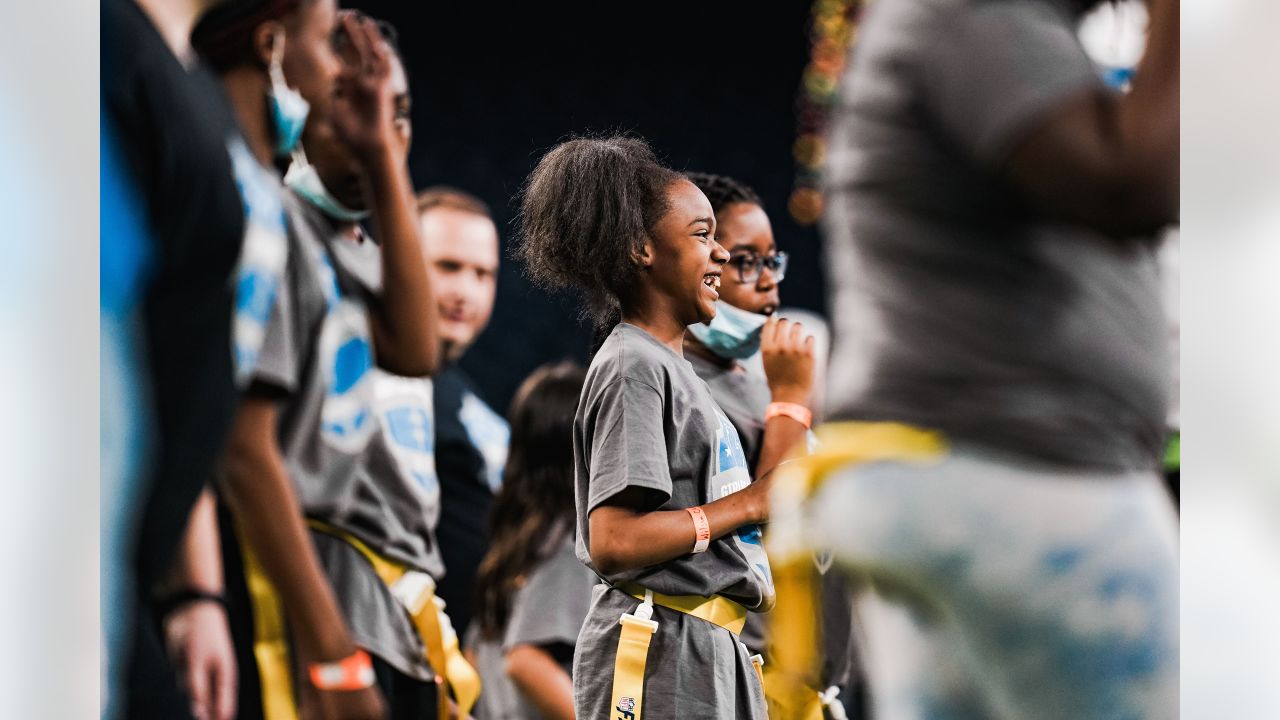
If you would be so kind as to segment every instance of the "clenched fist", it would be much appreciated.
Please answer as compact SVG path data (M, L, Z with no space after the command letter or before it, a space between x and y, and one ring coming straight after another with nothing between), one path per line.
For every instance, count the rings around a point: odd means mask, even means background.
M761 348L763 365L773 401L795 403L808 407L811 400L814 378L815 337L806 333L800 323L772 317L766 322L762 333Z

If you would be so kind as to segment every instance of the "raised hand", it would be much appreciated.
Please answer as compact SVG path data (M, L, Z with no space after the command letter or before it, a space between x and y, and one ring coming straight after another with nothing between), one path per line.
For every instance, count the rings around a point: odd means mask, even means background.
M763 365L773 401L796 403L807 407L811 400L814 378L814 337L804 332L801 323L771 317L766 323L762 332L761 347Z
M403 145L396 130L393 104L391 51L373 20L353 11L340 11L339 22L347 41L339 50L344 67L337 78L331 114L331 121L338 135L363 162L379 152Z

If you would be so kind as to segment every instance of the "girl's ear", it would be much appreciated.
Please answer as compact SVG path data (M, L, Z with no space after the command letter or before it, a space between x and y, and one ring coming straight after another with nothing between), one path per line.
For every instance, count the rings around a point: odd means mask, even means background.
M260 24L254 28L252 40L255 58L261 68L269 68L274 54L284 49L276 47L279 43L283 43L285 29L282 23L275 21L268 21Z
M633 254L633 259L642 271L647 270L652 266L654 255L653 244L651 240L646 239L639 250Z

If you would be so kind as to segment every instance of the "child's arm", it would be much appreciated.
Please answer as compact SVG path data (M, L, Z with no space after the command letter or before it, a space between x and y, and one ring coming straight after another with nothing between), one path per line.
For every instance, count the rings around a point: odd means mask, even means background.
M383 291L379 302L373 306L372 325L377 363L393 373L413 377L433 374L439 366L439 344L433 293L423 256L414 196L406 164L407 150L395 127L390 85L391 72L390 51L371 21L345 12L341 21L357 56L347 65L339 79L340 95L334 103L333 125L340 135L353 149L366 175L369 206L380 243ZM359 71L363 67L377 68L373 73Z
M791 403L811 408L814 374L814 336L804 333L801 323L771 318L766 324L762 333L762 356L772 401ZM783 461L794 448L804 442L807 427L790 416L780 415L768 420L765 425L754 475L758 477L767 474Z
M311 542L298 499L276 439L278 413L275 401L255 394L243 395L233 425L222 467L221 490L247 541L281 598L300 657L305 662L332 662L352 655L357 649ZM318 692L325 719L383 717L383 700L377 685L357 692Z
M572 680L550 654L536 645L522 643L514 646L506 653L505 660L506 672L516 686L543 716L551 720L575 720Z
M633 508L653 506L653 493L642 488L631 487L621 492L589 514L590 555L596 570L605 575L609 575L658 564L689 554L695 546L695 523L686 509L659 511L641 511ZM711 539L717 539L744 525L766 521L768 514L768 496L772 483L771 476L766 476L740 491L701 506L710 527Z

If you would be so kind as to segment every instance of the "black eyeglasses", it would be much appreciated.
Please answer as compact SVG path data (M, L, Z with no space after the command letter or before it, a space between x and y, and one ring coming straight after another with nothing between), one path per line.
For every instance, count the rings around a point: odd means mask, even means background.
M781 282L785 276L789 257L786 252L777 252L770 255L762 256L751 253L732 256L727 264L737 267L739 279L743 284L756 282L759 278L763 268L768 268L771 272L775 282Z

